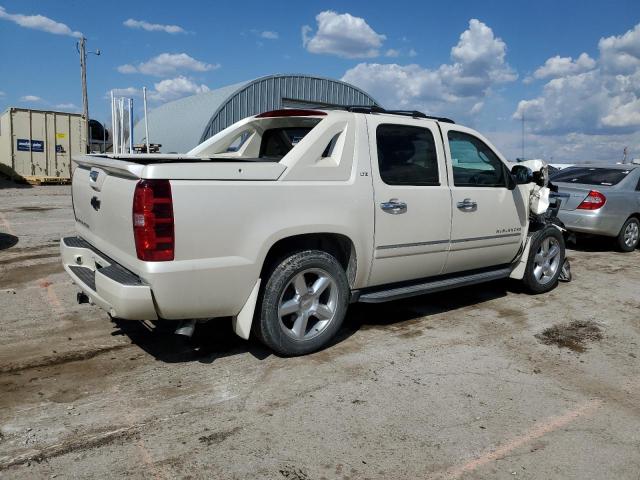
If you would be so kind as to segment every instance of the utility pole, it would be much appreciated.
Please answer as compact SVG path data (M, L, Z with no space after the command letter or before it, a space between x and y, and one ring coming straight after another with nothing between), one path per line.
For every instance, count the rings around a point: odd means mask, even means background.
M86 66L87 55L86 48L86 39L83 35L77 44L77 48L80 55L81 78L82 84L82 91L83 113L85 121L86 148L87 152L90 150L90 141L91 143L89 124L88 96L87 91ZM101 54L100 50L96 50L95 52L89 52L98 56Z
M525 159L525 114L523 109L522 116L522 157L521 157L524 162Z

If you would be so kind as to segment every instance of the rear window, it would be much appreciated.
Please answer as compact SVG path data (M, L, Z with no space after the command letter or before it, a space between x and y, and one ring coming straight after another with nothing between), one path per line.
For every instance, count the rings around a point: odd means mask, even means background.
M563 169L552 177L552 181L557 182L606 186L612 186L617 184L625 178L632 170L604 168L580 167Z
M281 159L312 130L312 127L286 127L282 128L274 128L266 130L263 135L260 150L260 158L278 161Z

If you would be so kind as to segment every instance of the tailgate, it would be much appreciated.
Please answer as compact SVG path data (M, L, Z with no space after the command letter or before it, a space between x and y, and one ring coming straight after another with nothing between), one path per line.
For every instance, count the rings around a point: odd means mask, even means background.
M568 194L569 198L559 198L560 204L560 210L575 210L588 195L591 190L596 188L596 186L591 187L587 185L583 188L576 187L570 184L562 183L555 183L552 179L552 183L558 187L558 192L561 193Z
M132 215L133 199L135 188L139 179L127 170L117 171L111 168L94 163L93 165L80 164L74 169L72 184L72 198L77 231L83 238L110 257L115 258L125 266L131 269L138 262L133 234Z

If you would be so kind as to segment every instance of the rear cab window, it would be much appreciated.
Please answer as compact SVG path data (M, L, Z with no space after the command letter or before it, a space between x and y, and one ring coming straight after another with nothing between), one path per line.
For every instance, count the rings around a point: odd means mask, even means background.
M588 167L570 167L553 176L552 181L557 182L606 186L612 186L621 182L633 170L608 168Z
M380 176L383 182L389 185L402 185L435 186L440 185L435 141L431 130L420 127L397 124L382 124L377 127L376 132L377 153Z

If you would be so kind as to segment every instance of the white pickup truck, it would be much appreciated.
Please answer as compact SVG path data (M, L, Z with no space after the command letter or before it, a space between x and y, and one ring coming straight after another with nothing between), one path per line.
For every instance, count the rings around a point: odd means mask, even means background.
M561 231L545 219L546 168L542 163L510 165L483 136L448 119L429 117L419 112L386 111L379 108L352 107L339 110L276 110L241 120L183 155L91 155L75 158L72 193L77 236L61 239L64 268L82 291L77 297L105 309L112 317L134 320L179 320L190 322L231 316L235 332L246 340L251 333L281 355L299 355L321 349L339 330L350 302L381 302L509 277L523 280L528 289L539 294L556 286L565 258L564 240Z

